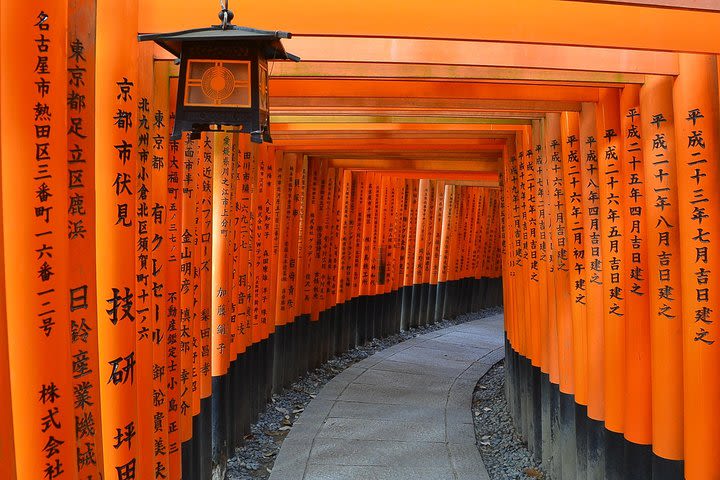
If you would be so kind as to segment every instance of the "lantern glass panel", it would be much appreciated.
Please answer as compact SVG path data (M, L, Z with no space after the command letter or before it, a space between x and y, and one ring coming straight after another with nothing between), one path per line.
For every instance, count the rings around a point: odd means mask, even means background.
M268 80L268 73L266 67L260 64L259 69L259 109L263 111L268 111L268 99L269 95Z
M215 107L230 107L247 108L251 107L250 61L190 59L187 66L185 99L184 104L188 106Z

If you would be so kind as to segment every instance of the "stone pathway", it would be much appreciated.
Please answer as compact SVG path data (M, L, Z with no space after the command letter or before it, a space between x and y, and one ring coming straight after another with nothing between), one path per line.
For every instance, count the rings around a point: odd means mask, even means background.
M369 357L343 371L326 385L298 419L283 444L269 480L486 480L488 476L476 446L471 407L473 391L478 380L490 367L504 356L502 315L496 315L423 335L388 348Z

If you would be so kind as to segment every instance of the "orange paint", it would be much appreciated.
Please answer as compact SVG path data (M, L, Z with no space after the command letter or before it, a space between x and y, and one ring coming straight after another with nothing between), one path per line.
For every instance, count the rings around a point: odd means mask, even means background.
M598 158L596 120L596 104L583 103L579 118L580 150L581 171L584 244L585 250L584 260L586 287L587 350L588 354L587 386L588 394L587 406L589 418L600 421L604 420L604 355L603 278L600 221L601 221L598 164Z
M716 272L720 271L720 256L707 246L720 235L720 212L717 200L717 186L720 181L717 159L720 153L717 126L720 119L718 111L718 74L716 57L684 54L680 58L680 74L676 80L673 91L674 99L678 193L680 250L683 315L684 405L684 446L685 476L688 480L720 478L715 462L720 455L720 416L713 413L720 401L720 376L717 369L720 364L720 332L713 312L720 312L720 298L717 294Z
M585 252L584 247L585 239L582 203L582 186L580 148L579 115L574 112L562 112L561 117L561 131L563 175L565 194L566 245L567 251L572 322L575 395L575 401L581 405L588 405L588 352L586 299L587 295L584 256Z
M624 431L626 392L626 355L625 351L626 311L625 301L627 297L626 280L627 273L624 258L625 244L630 240L624 231L622 201L624 197L622 152L619 104L619 96L616 90L604 89L596 111L598 143L598 162L600 205L601 247L603 270L605 351L605 421L607 429L620 434Z
M648 255L648 276L650 296L650 323L652 398L652 441L654 453L664 458L679 460L683 458L683 405L682 310L680 265L681 253L679 239L678 183L676 169L676 159L675 118L672 100L673 79L669 77L648 77L640 92L640 108L643 137L643 146L646 192L646 204L647 225L654 228L647 243Z
M624 229L626 237L625 262L628 274L626 281L626 394L630 400L626 402L625 419L625 438L633 443L649 445L652 440L651 405L650 330L649 278L648 257L649 230L647 226L647 209L645 199L647 194L641 133L639 86L626 86L622 92L620 100L621 127L623 142L623 177L625 192L621 202L625 211L624 220Z

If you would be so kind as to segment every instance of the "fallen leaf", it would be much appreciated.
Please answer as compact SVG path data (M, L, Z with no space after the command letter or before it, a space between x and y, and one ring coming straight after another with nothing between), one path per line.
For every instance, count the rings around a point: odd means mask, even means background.
M526 468L522 470L524 474L532 478L539 478L537 479L543 478L543 473L535 468Z

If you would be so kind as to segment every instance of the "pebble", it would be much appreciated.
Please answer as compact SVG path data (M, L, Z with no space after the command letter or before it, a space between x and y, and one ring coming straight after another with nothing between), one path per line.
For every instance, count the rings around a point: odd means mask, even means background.
M354 349L334 358L315 370L306 374L280 395L273 395L272 401L251 428L252 434L246 437L245 445L235 450L235 456L228 461L226 480L249 480L268 479L278 452L293 423L301 414L304 409L328 381L347 368L377 352L401 342L427 333L474 320L502 313L502 307L493 307L475 313L465 314L450 320L446 319L433 325L417 327L382 339L374 339L365 345Z
M515 429L510 415L504 391L505 377L503 360L490 369L479 381L474 393L472 406L476 438L478 447L491 480L503 480L550 479L535 461Z

